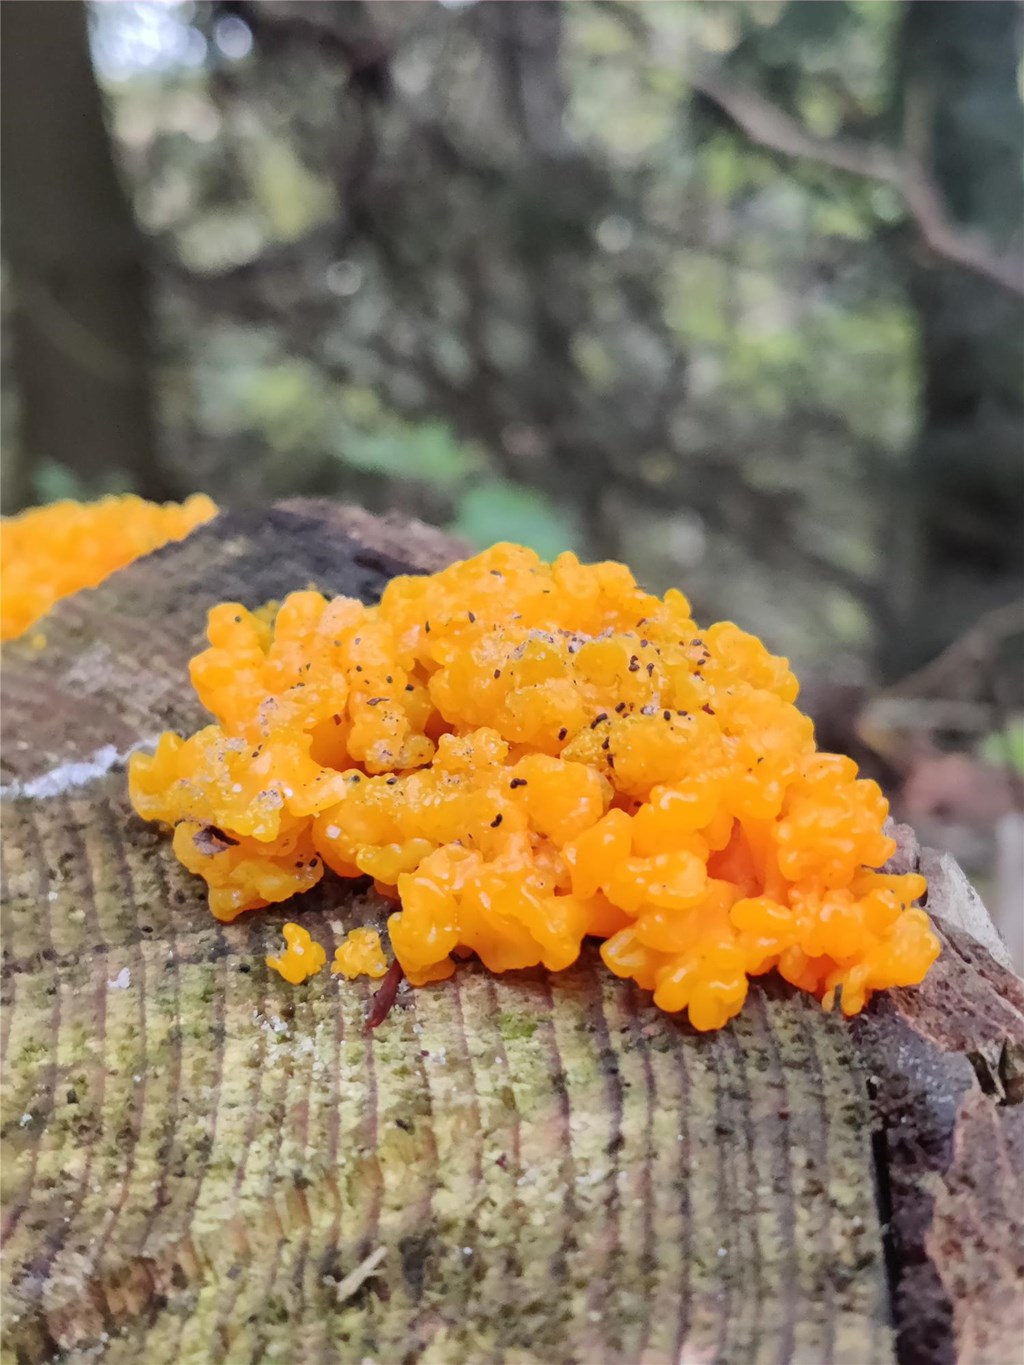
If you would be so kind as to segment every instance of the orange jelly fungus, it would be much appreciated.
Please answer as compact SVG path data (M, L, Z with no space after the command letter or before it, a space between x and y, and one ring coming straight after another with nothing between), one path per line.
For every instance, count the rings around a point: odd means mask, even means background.
M287 946L285 952L278 957L267 956L266 963L292 984L300 984L320 971L326 961L326 953L322 946L314 941L306 929L290 921L284 925L282 932Z
M62 501L29 510L11 518L0 519L0 577L3 583L0 604L0 640L18 637L49 611L56 601L84 588L95 587L116 570L173 540L183 539L197 526L215 516L218 509L208 496L197 493L181 504L153 504L133 495L107 497L92 503Z
M728 621L698 630L682 594L647 595L621 563L582 565L569 553L546 565L530 549L504 544L428 577L396 577L375 607L306 590L287 597L272 626L235 603L216 606L209 617L210 648L191 661L191 680L216 722L187 739L165 733L152 756L133 755L129 789L137 812L175 827L174 845L184 865L207 879L213 913L223 920L312 887L328 867L345 879L368 875L396 906L389 920L391 948L412 985L443 979L468 952L496 972L539 965L558 971L575 962L586 936L601 938L603 962L703 1030L718 1028L741 1009L750 978L775 969L793 985L856 1014L874 990L920 982L940 949L926 914L912 905L926 890L923 877L876 872L896 847L882 831L888 806L875 782L860 780L850 758L816 752L811 721L794 706L798 686L785 661Z
M336 948L331 970L332 974L341 974L350 979L365 975L373 979L381 979L386 973L388 964L377 931L368 927L357 927L349 932L344 943Z

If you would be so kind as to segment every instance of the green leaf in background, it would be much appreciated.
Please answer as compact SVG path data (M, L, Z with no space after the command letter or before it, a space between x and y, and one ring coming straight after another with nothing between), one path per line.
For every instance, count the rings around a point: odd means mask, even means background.
M1010 721L1003 730L993 732L984 737L979 747L980 756L990 763L1007 766L1024 776L1024 718L1018 718Z
M305 363L288 361L252 373L247 384L243 385L246 419L255 427L264 431L271 448L282 453L298 453L322 447L326 439L327 421L324 399L325 385L314 369Z
M85 486L79 477L67 467L50 460L45 460L34 473L34 491L39 503L49 503L66 499L81 500L88 496Z
M578 531L574 521L541 492L506 481L492 481L470 488L460 501L457 515L449 530L467 540L476 548L482 549L498 541L511 541L531 547L545 559L551 559L562 551L575 548L578 543Z
M341 444L340 455L345 464L365 471L406 479L416 479L441 487L450 487L466 480L481 467L481 456L470 446L460 442L444 423L427 423L419 426L401 426L392 432L350 430Z
M319 224L329 222L336 209L335 193L331 184L308 169L286 139L265 136L241 140L242 160L249 175L254 200L266 216L273 236L281 242L296 241Z
M34 474L33 490L36 501L41 504L64 500L89 501L111 494L119 494L133 491L131 478L127 472L115 469L106 471L91 482L84 479L66 466L47 459L40 463Z

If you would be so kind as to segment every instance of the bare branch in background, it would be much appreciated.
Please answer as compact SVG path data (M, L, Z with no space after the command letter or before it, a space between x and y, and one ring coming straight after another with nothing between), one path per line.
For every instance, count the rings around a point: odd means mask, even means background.
M923 241L937 257L994 283L1024 299L1024 257L1013 254L999 256L985 236L964 230L951 220L941 196L922 165L904 152L895 152L882 145L816 137L796 120L756 92L735 85L712 73L699 73L691 76L691 85L726 115L754 144L789 157L827 167L893 188L901 195Z
M888 688L884 695L891 698L967 697L976 700L983 700L976 692L997 669L998 659L1015 637L1024 640L1024 598L993 609L978 620L973 628L955 640L940 654L923 667Z

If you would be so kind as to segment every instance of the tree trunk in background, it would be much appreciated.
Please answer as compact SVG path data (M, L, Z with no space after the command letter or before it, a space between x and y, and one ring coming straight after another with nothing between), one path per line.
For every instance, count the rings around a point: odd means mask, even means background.
M1020 384L1024 367L1024 309L1007 292L956 269L917 259L909 262L910 295L920 321L923 416L908 474L910 486L893 533L902 562L894 574L893 623L886 668L896 676L933 656L989 608L1018 594L1024 584L1024 403ZM956 221L979 232L999 251L1019 231L1024 220L1024 187L1021 176L1024 136L1017 81L1022 19L1019 5L975 0L938 4L912 0L905 5L898 54L896 111L909 152L926 166Z
M79 0L32 0L0 6L2 131L2 226L12 303L12 337L20 416L21 471L14 471L6 491L9 512L31 493L30 468L45 459L67 467L86 489L99 489L118 477L148 496L167 496L170 491L156 461L148 313L149 282L131 209L117 179L89 54L85 6Z

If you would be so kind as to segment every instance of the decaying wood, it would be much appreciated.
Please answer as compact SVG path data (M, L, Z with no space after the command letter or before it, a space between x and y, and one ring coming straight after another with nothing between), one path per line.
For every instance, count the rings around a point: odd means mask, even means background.
M308 584L372 598L392 573L440 564L454 549L426 527L388 526L348 510L297 504L248 523L228 516L55 609L42 653L16 643L4 652L3 959L4 1318L11 1361L282 1361L671 1365L688 1362L866 1365L1010 1361L1020 1339L1024 987L978 940L948 866L931 863L930 909L947 920L945 953L924 987L878 999L852 1027L777 984L764 985L729 1029L700 1036L603 970L591 951L568 973L492 976L468 964L439 988L406 992L375 1034L363 1027L373 987L322 975L295 989L263 966L287 915L300 915L329 953L348 927L384 915L373 895L326 882L295 905L220 926L158 832L132 816L124 794L123 756L167 725L188 729L202 719L184 679L210 603L232 597L252 606ZM910 865L920 856L907 830L898 855Z

